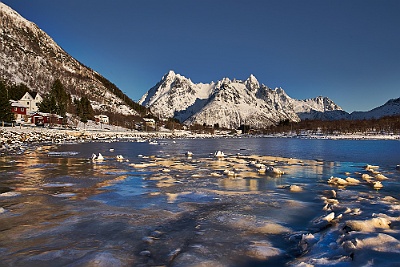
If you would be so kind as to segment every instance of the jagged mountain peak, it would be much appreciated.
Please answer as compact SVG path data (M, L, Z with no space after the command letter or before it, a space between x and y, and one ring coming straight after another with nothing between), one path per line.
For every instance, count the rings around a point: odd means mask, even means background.
M174 71L173 70L169 70L162 78L162 80L167 81L172 81L176 79L187 79L182 75L178 74Z
M342 108L332 101L329 97L319 96L318 97L301 100L293 100L293 106L295 111L299 116L302 120L307 119L313 119L330 120L343 119L347 118L348 114L342 110Z
M165 75L168 76L175 76L176 74L174 70L169 70L167 74Z
M257 91L260 87L260 85L256 77L252 74L251 73L249 77L245 82L245 84L247 89L253 92Z
M234 80L229 79L231 78L225 77L224 78L218 81L217 84L222 84L220 85L225 84L229 84L233 82L237 82L234 78Z
M280 94L286 94L285 90L281 87L277 87L273 90L277 93Z
M175 79L176 77L176 73L172 70L171 70L163 76L161 80L164 81L169 81L167 80L171 81Z
M175 79L163 79L144 95L140 103L150 108L153 113L165 118L173 117L186 124L195 124L218 125L222 127L235 128L244 123L257 128L261 128L276 124L283 120L296 121L303 119L311 119L330 120L347 119L351 116L328 97L323 96L302 100L292 99L281 86L271 89L264 84L260 84L253 74L244 81L225 77L218 81L207 84L199 83L197 84L178 74L172 75L169 71L166 75ZM379 111L379 115L390 106L399 106L400 99L389 101Z
M173 70L171 70L165 74L162 78L160 82L160 83L164 83L165 85L166 86L172 83L176 83L179 84L183 82L184 83L191 83L191 80L180 74L175 73Z
M164 78L146 93L142 98L139 103L149 107L153 113L165 117L174 117L185 123L190 124L195 123L211 125L217 124L222 127L234 128L239 126L244 122L256 127L263 127L278 123L282 120L298 121L299 119L291 107L290 99L281 88L273 90L258 82L254 75L250 75L250 77L244 81L232 79L226 77L218 81L207 84L200 83L196 84L185 78L185 80L170 80ZM173 77L168 72L167 77Z
M173 117L187 124L194 123L212 125L217 124L223 127L234 128L243 123L256 127L261 128L278 123L283 120L296 121L303 119L319 119L328 120L348 118L349 114L344 111L328 97L320 96L311 99L299 100L291 98L281 86L271 89L267 86L259 83L255 76L251 75L245 81L225 77L215 83L205 84L201 83L195 84L189 79L174 73L169 72L165 75L171 79L163 79L143 96L140 103L151 109L153 113L165 118Z

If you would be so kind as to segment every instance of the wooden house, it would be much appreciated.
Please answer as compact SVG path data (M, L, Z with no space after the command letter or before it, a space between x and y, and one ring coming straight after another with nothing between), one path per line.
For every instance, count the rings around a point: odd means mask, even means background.
M63 117L59 116L59 115L47 113L36 112L32 114L31 115L31 123L37 125L47 125L62 124L63 122Z
M27 107L19 102L20 101L15 101L11 100L11 111L14 115L14 119L15 121L20 123L25 121L27 117Z

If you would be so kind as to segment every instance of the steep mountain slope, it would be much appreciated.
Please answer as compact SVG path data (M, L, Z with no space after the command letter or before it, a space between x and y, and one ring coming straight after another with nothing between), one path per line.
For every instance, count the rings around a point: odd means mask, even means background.
M138 114L132 108L127 106L122 99L124 98L123 93L105 78L98 73L90 69L79 62L67 53L59 46L55 43L53 39L33 23L27 20L5 4L0 2L0 79L19 84L22 83L26 84L30 89L43 94L49 91L52 84L56 79L59 79L71 95L79 98L83 95L87 95L91 101L95 109L102 109L127 114Z
M177 117L182 121L186 120L190 113L194 114L199 111L202 107L201 101L207 99L214 85L202 84L194 84L191 80L184 77L171 71L163 76L160 82L158 83L152 88L139 100L139 104L145 104L149 107L152 107L151 111L158 117L165 118ZM181 112L184 112L179 115L176 115ZM186 109L190 107L190 111Z
M350 118L354 120L369 119L377 119L385 116L389 116L400 115L400 98L396 98L398 99L392 99L388 101L383 105L373 109L369 111L363 112L355 111L350 114Z

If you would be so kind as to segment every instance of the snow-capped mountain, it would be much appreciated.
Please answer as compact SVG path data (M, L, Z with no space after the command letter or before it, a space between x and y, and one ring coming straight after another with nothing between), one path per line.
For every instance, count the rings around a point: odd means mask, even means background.
M350 114L350 118L354 120L371 119L378 119L385 116L389 116L400 115L400 98L396 98L398 99L391 99L388 101L383 105L366 112L355 111Z
M87 95L95 109L102 109L125 114L137 114L137 112L123 102L124 97L122 92L106 79L98 73L85 66L71 56L66 52L48 35L35 24L27 20L15 11L0 1L0 78L17 84L22 83L26 84L29 88L42 94L47 93L50 89L52 84L56 79L60 80L72 97L76 97L80 98L83 95Z
M173 117L187 124L195 124L218 125L222 127L235 128L243 124L249 125L259 128L277 124L281 121L287 120L292 121L299 121L300 119L297 113L302 114L313 112L341 111L343 110L329 99L321 97L307 100L296 100L289 97L282 88L271 89L264 85L259 83L257 79L252 75L244 81L233 79L225 78L215 83L213 82L206 84L200 83L196 84L189 79L183 76L170 71L152 88L140 99L139 103L149 108L155 114L163 118Z
M217 125L229 128L236 128L243 124L258 128L262 128L271 125L275 125L284 120L297 121L309 119L315 120L367 119L395 115L400 115L400 98L389 100L386 104L367 112L354 112L349 114L327 97L320 96L311 99L299 100L289 97L282 88L271 89L261 83L252 75L244 81L226 78L219 81L207 84L199 83L194 83L189 79L170 70L166 75L139 100L139 103L149 108L153 113L161 118L169 118L173 117L186 124Z
M184 77L171 71L163 76L160 82L158 83L152 88L139 100L139 104L145 104L149 107L152 106L151 112L160 118L169 118L176 117L182 121L186 120L189 116L190 112L193 114L198 112L203 106L202 102L208 99L209 96L213 87L213 84L194 84L191 80Z
M311 99L299 100L294 100L293 98L293 103L294 109L297 114L301 120L309 119L330 120L334 120L347 119L349 118L349 114L336 104L330 99L327 97L320 96Z

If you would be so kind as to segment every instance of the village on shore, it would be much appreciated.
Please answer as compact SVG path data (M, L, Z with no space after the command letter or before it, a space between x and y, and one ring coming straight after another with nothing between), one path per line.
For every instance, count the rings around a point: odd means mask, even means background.
M391 128L387 129L381 125L391 124L387 121L371 123L377 127L356 127L350 131L347 124L330 127L321 121L317 121L310 127L304 124L293 125L289 122L280 123L274 130L268 132L252 131L249 125L244 125L238 129L223 129L218 126L188 127L173 121L159 123L153 118L142 117L140 122L121 120L115 120L114 115L111 123L109 116L102 114L94 115L90 118L83 119L76 115L69 114L64 117L51 113L44 113L39 111L39 107L43 100L40 94L25 92L20 100L10 100L11 110L14 119L12 123L0 122L0 155L11 153L22 153L28 149L45 144L63 144L68 143L112 141L151 142L156 139L179 138L247 138L256 137L318 139L350 139L363 140L367 139L400 140L400 133ZM336 129L343 129L342 132ZM125 125L125 127L117 125Z
M254 137L279 138L327 139L336 140L346 139L355 140L400 140L400 135L390 134L368 134L364 133L354 134L334 134L330 135L307 132L297 133L293 132L263 135L259 135L243 134L239 132L233 133L229 131L214 131L214 133L197 133L186 130L176 130L160 129L157 131L141 131L129 129L119 126L109 125L107 127L91 121L86 124L79 124L77 128L54 127L40 127L32 125L4 126L0 126L0 155L15 153L19 154L36 146L47 144L59 144L89 142L104 142L119 141L142 142L151 142L158 139L166 139L185 138L189 139L200 138L250 138Z

